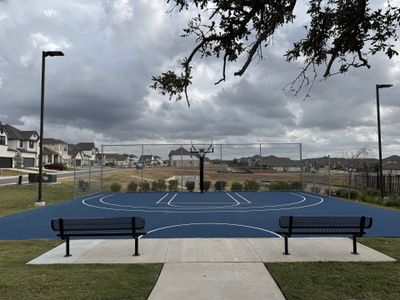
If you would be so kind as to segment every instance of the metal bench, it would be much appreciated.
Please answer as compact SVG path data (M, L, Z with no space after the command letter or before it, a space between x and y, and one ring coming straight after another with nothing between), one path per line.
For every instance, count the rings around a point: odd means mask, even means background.
M112 218L74 218L68 219L60 218L51 220L51 226L54 231L58 232L57 236L66 241L66 257L71 256L70 251L70 237L105 236L132 236L135 240L135 256L139 255L138 246L139 248L139 237L146 234L148 232L144 229L145 225L145 220L140 217L116 217Z
M323 234L332 235L351 235L353 239L353 254L357 254L357 237L361 237L365 234L364 230L371 227L373 222L372 217L360 216L281 216L279 219L279 229L276 233L283 235L285 239L285 255L289 255L288 246L288 238L296 234L301 235L312 235L314 234L319 235Z

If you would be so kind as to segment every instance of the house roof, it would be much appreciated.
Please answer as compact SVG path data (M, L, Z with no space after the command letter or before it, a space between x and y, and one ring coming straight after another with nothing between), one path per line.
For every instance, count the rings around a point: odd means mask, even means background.
M43 154L48 155L58 155L58 153L46 147L43 147Z
M198 154L196 153L192 153L186 149L182 147L179 148L175 150L171 150L169 154L169 158L170 157L174 155L191 156L198 157Z
M79 143L75 145L78 148L82 151L93 151L91 150L95 149L95 144L92 142L82 142L84 143Z
M44 138L43 140L43 144L46 145L46 144L49 145L62 144L66 144L67 146L67 143L61 140L52 138Z
M18 140L31 140L32 135L36 134L36 139L33 140L36 141L39 139L39 136L36 131L22 131L8 124L4 124L6 125L2 125L5 130L7 133L8 139L13 140L17 139Z
M68 144L68 155L75 157L78 153L80 153L81 150L74 145L72 144Z
M154 156L152 155L141 155L139 159L139 162L150 161L154 160Z

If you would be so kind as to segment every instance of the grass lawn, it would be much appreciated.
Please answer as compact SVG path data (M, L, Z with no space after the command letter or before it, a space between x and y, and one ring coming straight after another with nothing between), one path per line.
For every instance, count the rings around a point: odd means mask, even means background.
M23 171L12 170L6 169L1 169L0 167L0 177L11 176L15 176L24 175L29 174Z
M0 299L126 299L147 299L161 272L162 264L129 264L124 265L98 264L74 265L26 265L27 262L61 243L61 241L0 241Z
M34 208L34 203L37 199L37 191L38 187L37 184L24 184L22 185L14 185L0 186L0 216L7 215ZM43 184L43 199L47 204L51 204L66 200L73 199L73 182L64 181L57 184Z
M400 261L394 262L378 262L370 263L364 262L329 262L285 263L266 263L267 268L278 284L287 299L396 299L400 299ZM400 259L400 239L396 238L362 238L360 242L392 257L398 260Z

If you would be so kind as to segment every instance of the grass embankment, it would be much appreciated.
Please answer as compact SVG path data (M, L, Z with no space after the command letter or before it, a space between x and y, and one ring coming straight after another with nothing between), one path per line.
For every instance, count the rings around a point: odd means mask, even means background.
M61 241L0 241L0 299L147 299L161 271L162 264L140 264L112 265L108 264L64 265L26 265L27 262L61 243Z
M34 208L34 203L37 199L37 192L38 188L37 184L25 184L21 185L14 185L0 186L0 216L7 215L26 210ZM69 181L63 181L62 183L54 184L43 184L43 193L42 199L48 204L53 204L62 201L68 200L73 198L73 183Z
M329 262L285 263L267 263L266 266L278 284L287 299L396 299L400 299L400 261L395 262ZM400 239L382 238L364 238L359 240L364 244L396 259L400 260Z
M0 167L0 177L13 176L25 175L28 174L27 172L14 170L5 169L1 169Z

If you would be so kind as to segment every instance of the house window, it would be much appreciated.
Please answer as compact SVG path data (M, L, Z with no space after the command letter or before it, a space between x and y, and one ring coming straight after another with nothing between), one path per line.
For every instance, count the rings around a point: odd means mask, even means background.
M0 145L5 145L5 136L0 136Z
M3 134L4 132L3 128L0 128L0 134Z
M52 158L51 155L48 155L48 163L51 163L52 162Z
M34 148L34 142L33 141L29 141L29 148Z
M23 146L23 141L19 141L19 147L22 148Z

